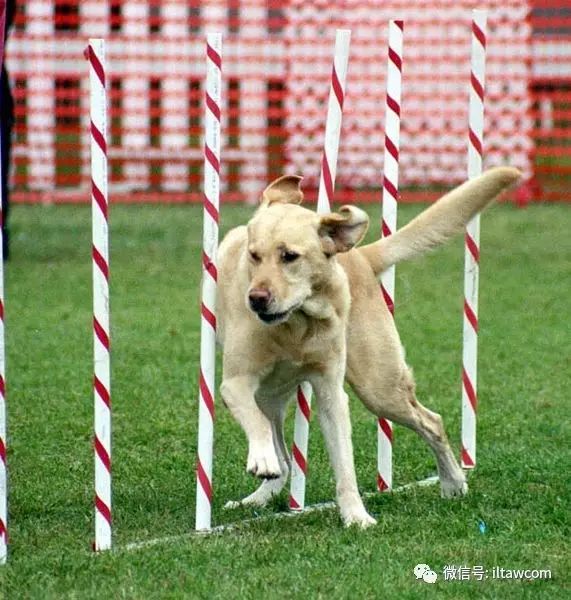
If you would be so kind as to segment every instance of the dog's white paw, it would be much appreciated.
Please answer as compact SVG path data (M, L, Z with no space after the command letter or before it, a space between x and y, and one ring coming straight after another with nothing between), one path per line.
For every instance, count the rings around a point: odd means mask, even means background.
M243 507L253 507L260 508L264 507L267 503L269 499L259 498L258 499L254 498L247 497L242 500L236 501L228 501L224 506L224 510L229 510L238 508Z
M462 497L466 495L468 491L468 485L465 478L460 478L456 480L447 480L441 479L441 498L458 498Z
M265 479L255 491L251 494L238 501L233 501L227 502L224 508L229 509L237 508L241 506L247 506L260 508L266 506L273 497L280 493L286 484L288 472L286 466L286 472L281 474L281 476L275 479Z
M250 449L247 462L247 472L259 478L274 479L281 476L281 470L278 458L273 447L273 446L265 451L262 449Z
M342 514L342 519L346 527L352 526L356 526L362 529L365 529L369 527L377 524L377 521L370 515L367 512L363 507L359 507L361 508L345 511Z

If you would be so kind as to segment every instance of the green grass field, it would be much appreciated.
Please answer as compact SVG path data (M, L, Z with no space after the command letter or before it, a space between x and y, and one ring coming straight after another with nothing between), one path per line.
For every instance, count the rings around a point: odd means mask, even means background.
M13 258L7 266L6 310L10 488L10 564L0 569L0 598L420 598L424 597L569 598L569 440L571 211L566 206L534 206L522 211L503 205L492 209L483 217L480 322L480 404L478 468L469 475L470 494L462 501L443 501L435 487L374 496L365 502L380 524L364 532L344 529L335 510L287 519L266 519L217 536L185 538L137 551L125 551L127 543L192 532L194 515L201 217L198 207L121 206L112 208L111 270L114 515L114 552L92 555L92 418L90 210L85 207L15 207L12 214ZM397 319L409 362L415 369L420 400L443 414L452 444L458 449L459 431L463 248L461 239L425 259L398 268ZM214 522L233 523L256 515L252 510L223 511L223 503L250 493L257 483L245 473L246 445L241 431L218 400L216 425ZM405 484L435 473L434 463L424 444L410 431L395 429L395 485ZM376 450L375 420L354 399L352 413L358 481L363 492L374 491ZM314 419L307 498L310 503L331 500L335 487L317 424ZM551 581L492 580L492 567L552 569ZM482 566L491 572L486 581L443 581L445 565ZM415 579L411 570L418 563L428 563L440 576L434 587ZM234 206L223 210L223 230L246 220L250 210ZM257 514L269 515L286 510L286 494ZM399 219L404 224L420 207L403 206ZM377 208L370 215L378 222Z

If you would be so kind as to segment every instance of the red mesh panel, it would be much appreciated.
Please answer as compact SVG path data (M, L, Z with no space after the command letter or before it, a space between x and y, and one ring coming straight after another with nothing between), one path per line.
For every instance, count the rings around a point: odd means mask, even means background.
M347 0L341 4L332 0L233 0L67 1L29 0L20 3L6 54L16 101L14 196L19 201L89 201L88 70L82 55L88 37L103 37L108 41L110 194L112 201L199 201L202 175L202 140L204 55L205 30L221 30L224 34L223 71L224 78L222 172L223 201L254 200L267 182L285 171L304 173L311 198L319 173L335 28L339 25L353 30L337 181L337 200L379 200L382 165L387 21L392 17L405 19L401 154L403 199L430 198L436 186L453 184L465 179L471 7L474 0ZM485 154L486 166L508 163L519 166L536 185L525 188L520 199L571 199L571 149L567 133L571 117L571 11L566 0L483 0L477 6L489 8Z
M533 98L533 138L535 142L535 169L540 196L546 200L563 198L571 200L571 142L569 136L569 128L571 124L571 6L567 0L536 0L531 15L531 23L533 30L532 52L533 51L531 91Z
M338 186L358 188L377 185L382 172L387 22L396 15L405 20L404 39L401 148L400 154L401 178L403 187L458 183L466 177L466 158L472 0L443 0L432 3L429 11L425 0L408 0L404 2L347 1L344 8L326 10L330 3L325 0L309 3L302 0L292 0L289 16L293 41L289 67L288 130L293 132L288 142L288 156L297 170L303 169L314 183L319 175L319 153L324 122L324 104L334 27L340 23L352 30L351 56L347 82L347 96L337 175ZM530 109L531 101L528 91L530 72L530 29L526 20L528 9L527 0L512 0L508 2L482 2L479 7L489 6L486 96L485 166L508 164L519 167L530 177L532 173L531 153L532 149Z

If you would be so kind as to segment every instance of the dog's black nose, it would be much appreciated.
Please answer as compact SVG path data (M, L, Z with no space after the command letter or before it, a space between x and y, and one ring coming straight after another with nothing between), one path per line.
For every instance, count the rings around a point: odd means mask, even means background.
M272 298L271 294L268 290L262 289L255 289L250 291L249 296L249 300L250 306L253 311L257 313L264 312L266 311Z

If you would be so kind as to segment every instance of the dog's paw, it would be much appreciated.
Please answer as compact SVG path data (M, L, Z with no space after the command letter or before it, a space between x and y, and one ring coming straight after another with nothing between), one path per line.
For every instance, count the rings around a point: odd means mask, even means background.
M274 479L265 479L255 491L251 494L239 501L228 501L224 507L226 509L232 509L246 506L260 508L266 506L271 499L282 491L287 481L288 470L279 477Z
M468 485L464 477L463 479L453 480L441 480L441 498L460 498L466 495L468 491Z
M262 451L250 450L248 455L247 466L247 472L259 478L270 479L275 479L280 477L282 473L279 462L273 447L266 452Z
M342 512L342 518L343 522L346 527L355 526L361 529L365 529L369 527L377 524L377 522L372 516L368 514L364 508L359 508L359 509L348 511Z
M224 509L229 510L238 508L243 507L248 507L261 508L267 505L267 504L271 498L271 494L257 494L255 493L248 496L241 500L237 501L229 501L224 505ZM277 480L271 480L272 482Z

